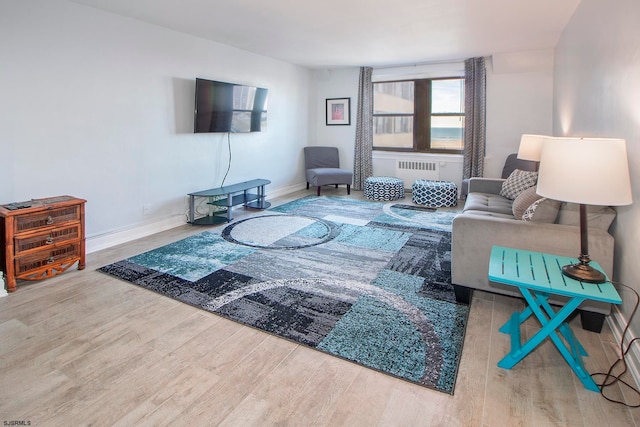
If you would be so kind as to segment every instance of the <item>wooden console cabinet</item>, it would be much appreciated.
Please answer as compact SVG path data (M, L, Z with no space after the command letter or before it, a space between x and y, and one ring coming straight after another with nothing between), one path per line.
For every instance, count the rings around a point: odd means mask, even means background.
M85 268L85 259L84 200L68 196L61 196L43 199L36 199L24 202L14 203L0 206L0 232L2 236L2 245L0 257L0 270L5 272L8 292L16 291L16 279L31 280L38 280L51 277L66 270L77 262L79 271Z

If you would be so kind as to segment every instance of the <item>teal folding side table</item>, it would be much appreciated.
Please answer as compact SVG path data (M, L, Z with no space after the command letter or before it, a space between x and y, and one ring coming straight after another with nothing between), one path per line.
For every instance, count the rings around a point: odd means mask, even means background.
M601 301L616 304L621 304L620 296L613 285L609 282L598 284L585 283L570 278L562 274L562 266L572 263L577 263L578 259L497 246L493 246L490 259L488 276L490 281L516 287L520 290L528 305L522 312L515 311L507 323L500 328L500 332L511 335L511 350L497 365L502 368L510 369L523 359L548 337L550 338L574 372L588 390L599 392L600 390L584 367L582 357L588 355L566 321L584 300ZM525 343L521 343L520 327L531 315L535 315L542 325L541 329ZM551 295L560 295L568 298L568 302L557 311L547 302ZM597 263L591 261L590 266L603 271Z

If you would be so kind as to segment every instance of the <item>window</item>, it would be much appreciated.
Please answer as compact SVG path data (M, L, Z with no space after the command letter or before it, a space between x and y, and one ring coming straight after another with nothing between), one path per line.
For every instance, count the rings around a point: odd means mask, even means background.
M464 145L464 78L443 78L441 79L425 79L374 83L373 146L375 150L456 153L462 152Z

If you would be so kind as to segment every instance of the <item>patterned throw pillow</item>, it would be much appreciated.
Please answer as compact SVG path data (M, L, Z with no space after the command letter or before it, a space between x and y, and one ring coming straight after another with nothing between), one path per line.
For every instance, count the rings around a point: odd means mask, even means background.
M503 184L500 193L500 195L509 199L515 199L520 193L536 184L538 173L534 171L524 171L517 169L515 169Z
M557 218L561 202L555 200L544 198L540 198L531 204L527 209L522 216L522 221L538 222L551 223L555 223L556 218Z
M542 197L536 193L536 187L532 186L519 194L514 200L512 204L512 210L513 214L516 219L521 220L524 213L532 204L534 202Z

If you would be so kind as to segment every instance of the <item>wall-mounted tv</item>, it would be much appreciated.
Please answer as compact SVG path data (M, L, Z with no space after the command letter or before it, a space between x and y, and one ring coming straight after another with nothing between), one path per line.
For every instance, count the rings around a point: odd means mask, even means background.
M227 132L239 133L248 132L258 132L266 130L268 89L196 78L194 133Z

